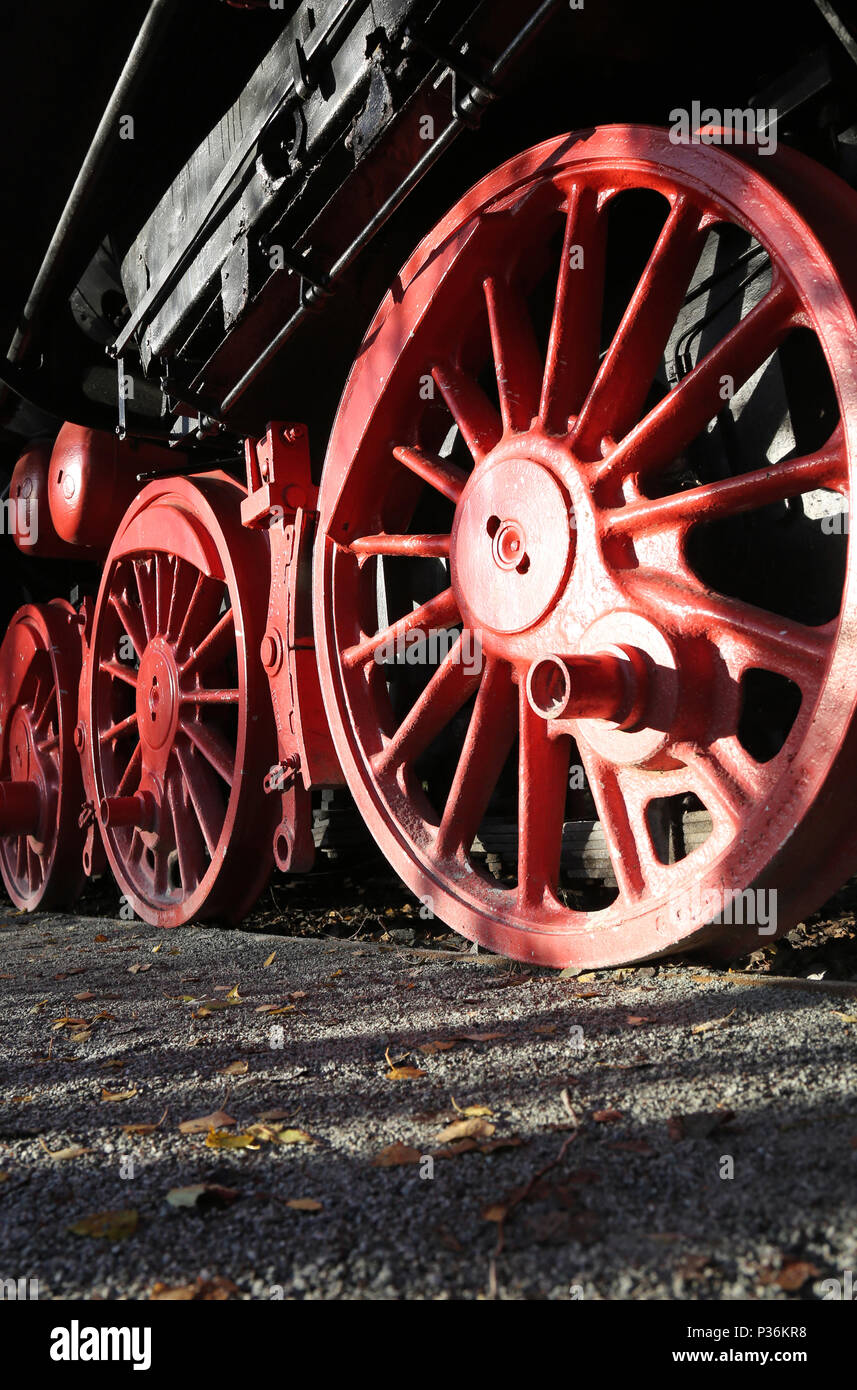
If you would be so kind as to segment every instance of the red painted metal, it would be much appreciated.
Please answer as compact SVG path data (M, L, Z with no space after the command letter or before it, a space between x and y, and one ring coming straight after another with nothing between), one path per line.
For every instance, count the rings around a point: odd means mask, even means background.
M241 508L245 526L267 530L271 554L271 579L267 626L259 652L269 683L277 731L278 760L265 779L265 793L281 797L281 816L273 837L274 859L281 872L309 871L314 861L310 791L312 786L335 786L343 783L321 698L314 648L310 595L311 573L310 564L318 490L313 481L307 431L300 423L274 422L262 439L247 439L245 449L249 493Z
M45 558L71 558L75 553L57 532L52 521L48 497L52 446L49 440L37 440L30 445L17 461L11 478L9 497L14 508L12 534L16 544L23 553Z
M244 528L239 514L246 491L222 473L189 479L164 479L151 483L134 502L122 522L108 556L87 643L79 730L89 806L83 819L98 822L112 873L138 915L157 926L178 926L195 917L239 920L262 890L273 866L269 847L275 819L262 790L264 777L276 759L276 742L266 681L259 655L268 592L270 553L265 533Z
M47 605L27 605L15 613L0 650L0 869L7 892L18 907L27 910L73 905L83 885L81 858L83 835L77 822L82 796L80 768L73 741L76 703L81 666L81 641L77 615L70 605L58 599Z
M857 831L851 809L857 762L857 566L849 567L839 619L814 628L705 587L689 566L684 547L694 525L823 487L848 495L857 457L856 196L834 176L782 146L775 156L672 143L664 130L610 127L549 141L508 162L469 192L413 254L370 327L343 396L323 475L314 592L321 685L343 771L370 829L406 883L463 935L517 958L561 966L613 964L699 946L731 953L773 939L842 882L857 861ZM664 485L663 472L721 410L724 375L740 388L797 325L814 331L836 387L842 422L818 452L681 492ZM644 407L709 227L721 222L741 226L770 253L771 289L652 409ZM616 193L645 187L665 198L664 226L605 355L600 358L606 212ZM560 885L561 845L574 740L615 870L619 896L608 907L572 910ZM797 684L802 706L782 750L765 764L755 760L737 738L742 676L761 667ZM508 757L518 760L518 864L514 887L491 878L472 857L472 845ZM460 627L462 634L403 716L376 655L420 632ZM655 804L691 793L707 808L713 826L706 842L677 862L662 863L649 818ZM398 616L380 611L377 557L421 557L431 573L448 554L448 582ZM473 699L451 784L438 805L416 764ZM526 288L562 239L550 333L542 349L531 326ZM746 890L768 894L761 937L753 915L732 921L731 896ZM439 445L454 424L471 457L470 469L443 456ZM428 498L432 515L451 502L450 531L418 524L415 508ZM481 667L463 660L468 637L480 641ZM480 372L492 364L497 404Z
M145 441L119 439L117 435L65 423L58 433L51 455L47 494L53 527L58 537L72 546L107 551L126 509L145 484L147 477L175 472L186 463L186 456Z

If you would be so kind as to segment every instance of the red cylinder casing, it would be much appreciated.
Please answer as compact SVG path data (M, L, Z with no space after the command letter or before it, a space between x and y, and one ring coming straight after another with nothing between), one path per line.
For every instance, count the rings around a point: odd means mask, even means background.
M187 457L147 441L121 440L116 435L65 423L60 430L52 450L48 488L50 515L56 534L70 545L107 551L126 510L148 480L138 481L138 474L166 474L182 469Z
M33 442L19 458L13 471L6 508L5 529L23 553L44 558L68 557L70 553L68 546L57 533L52 520L49 504L48 493L52 448L50 440L38 440Z

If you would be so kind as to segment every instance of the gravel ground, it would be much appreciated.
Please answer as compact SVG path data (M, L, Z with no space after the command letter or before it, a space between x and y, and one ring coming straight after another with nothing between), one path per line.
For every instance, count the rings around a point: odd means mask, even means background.
M420 951L390 943L195 928L163 933L134 922L7 914L0 933L3 1010L0 1128L0 1278L38 1278L40 1298L588 1298L769 1299L822 1297L822 1282L857 1267L857 1096L854 1092L857 987L668 964L566 978L481 954ZM187 1134L179 1124L219 1112L226 1118Z

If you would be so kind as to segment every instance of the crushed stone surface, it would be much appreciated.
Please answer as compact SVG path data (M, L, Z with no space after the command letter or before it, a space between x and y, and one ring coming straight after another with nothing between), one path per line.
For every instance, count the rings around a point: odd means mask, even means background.
M740 974L679 964L565 977L493 957L333 939L194 927L160 933L141 922L7 913L0 934L3 1016L0 1050L0 1278L37 1279L42 1299L250 1298L255 1299L771 1299L824 1297L823 1282L857 1266L857 986ZM184 1134L178 1125L219 1111L235 1122ZM173 1189L208 1184L194 1205L174 1205ZM374 1160L393 1144L408 1162L382 1167ZM86 1219L116 1212L137 1214L108 1218L87 1235ZM148 1133L126 1133L128 1124L158 1125ZM231 1136L252 1147L218 1147Z

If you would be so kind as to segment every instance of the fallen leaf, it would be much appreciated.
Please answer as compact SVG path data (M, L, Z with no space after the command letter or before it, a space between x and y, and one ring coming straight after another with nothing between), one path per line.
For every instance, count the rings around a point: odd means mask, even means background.
M624 1116L621 1111L614 1109L606 1109L593 1112L592 1118L595 1123L612 1123L623 1120Z
M247 1074L249 1068L249 1064L245 1059L240 1059L232 1062L223 1067L218 1069L220 1074L237 1076Z
M160 1119L157 1123L131 1123L120 1126L123 1133L130 1134L136 1134L140 1135L155 1132L162 1124L168 1112L168 1106L164 1111Z
M668 1134L671 1140L677 1141L687 1138L696 1139L708 1137L734 1118L734 1112L725 1108L716 1110L672 1115L668 1121Z
M80 993L76 993L74 996L75 1000L82 1002L87 1002L96 998L96 993L89 991L85 991Z
M427 1075L425 1071L413 1066L399 1066L393 1065L385 1074L386 1079L395 1081L399 1080L418 1079Z
M239 989L238 985L231 988L226 996L227 1001L234 1001L236 1002L240 1000Z
M287 1206L295 1210L310 1212L317 1212L323 1210L323 1204L311 1198L300 1198L296 1199L291 1199L286 1202Z
M138 1212L133 1208L123 1210L111 1210L91 1215L69 1225L67 1229L74 1234L107 1240L114 1242L127 1238L136 1231L139 1218Z
M109 937L102 933L98 933L100 934L95 935L93 939L96 942L105 942L109 940Z
M737 1011L733 1008L729 1013L716 1019L708 1020L696 1025L692 1026L691 1030L692 1034L701 1034L720 1027L724 1025L732 1015Z
M132 1089L116 1093L111 1092L105 1088L102 1088L101 1097L101 1101L116 1102L124 1101L135 1097L138 1093L138 1089L136 1086Z
M508 1035L504 1033L498 1032L492 1033L475 1033L458 1035L460 1040L478 1042L487 1042L504 1038Z
M177 1208L190 1207L202 1210L227 1207L241 1195L238 1190L212 1183L200 1183L192 1185L170 1189L166 1195L167 1204Z
M291 1112L286 1111L282 1109L275 1109L269 1111L261 1112L258 1118L262 1121L268 1121L288 1118Z
M808 1280L819 1276L820 1271L813 1263L795 1258L785 1258L782 1262L780 1270L775 1272L766 1269L760 1276L760 1282L765 1285L773 1283L785 1291L792 1292L799 1291Z
M656 1018L648 1016L630 1015L626 1019L626 1024L633 1026L640 1026L650 1024L654 1024L658 1022Z
M490 1138L495 1132L496 1126L481 1118L471 1118L452 1122L436 1135L437 1142L446 1143L463 1138Z
M458 1113L468 1118L491 1117L493 1113L490 1107L483 1105L472 1105L461 1108L453 1095L451 1099L453 1107Z
M194 1283L180 1286L168 1286L160 1281L156 1282L149 1297L149 1301L225 1301L238 1294L239 1290L231 1281L220 1276L204 1279L200 1275Z
M438 1040L419 1045L419 1050L427 1055L433 1055L439 1052L448 1051L455 1047L455 1041Z
M279 1006L272 1004L258 1006L255 1011L258 1015L260 1013L271 1015L270 1016L286 1014L296 1011L296 1006L293 1004Z
M199 1133L214 1129L221 1129L229 1125L233 1125L237 1122L221 1109L209 1115L181 1122L178 1127L180 1132L186 1134Z
M34 1100L34 1094L17 1094L10 1097L12 1103L28 1103Z
M304 1130L300 1129L290 1128L288 1129L282 1129L277 1132L277 1142L288 1145L297 1144L314 1143L318 1142L314 1137Z
M497 1223L502 1223L505 1219L509 1209L503 1204L497 1203L484 1208L481 1214L484 1220Z
M276 957L277 952L273 951L266 959L263 963L263 968L267 968L272 964Z
M837 1011L832 1011L834 1016L846 1023L857 1023L857 1014L850 1014Z
M258 1148L259 1146L255 1136L249 1132L232 1134L225 1130L211 1129L207 1135L205 1141L205 1146L220 1149L245 1148Z
M406 1145L400 1142L396 1142L381 1150L371 1161L372 1165L381 1167L407 1165L420 1162L423 1156L419 1150Z
M40 1135L40 1142L45 1152L51 1159L60 1160L75 1158L84 1154L92 1152L92 1150L88 1148L80 1146L71 1146L56 1150L51 1150Z
M614 1150L632 1152L648 1156L654 1154L655 1150L644 1140L632 1140L623 1141L611 1141L607 1146Z

